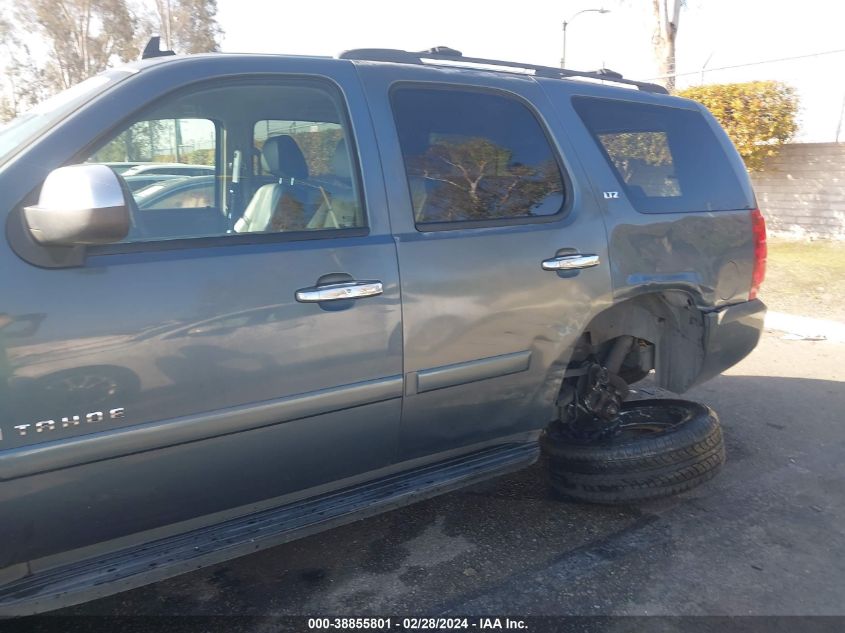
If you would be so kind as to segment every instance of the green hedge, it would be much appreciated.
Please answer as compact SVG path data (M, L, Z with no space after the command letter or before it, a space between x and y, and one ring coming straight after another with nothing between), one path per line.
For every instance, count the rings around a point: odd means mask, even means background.
M797 130L798 99L793 88L783 83L775 81L756 81L743 83L705 85L681 90L676 94L699 102L706 106L726 130L745 162L748 169L753 171L760 169L766 157L775 155L781 145L791 140Z

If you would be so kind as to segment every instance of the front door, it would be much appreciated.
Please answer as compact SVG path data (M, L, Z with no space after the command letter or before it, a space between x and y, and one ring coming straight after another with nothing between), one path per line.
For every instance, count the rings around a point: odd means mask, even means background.
M375 119L392 122L378 130L389 190L392 223L397 239L402 288L406 387L401 444L403 456L410 457L518 437L547 425L556 416L555 401L572 347L592 315L610 300L610 285L603 220L567 146L564 131L552 115L543 91L530 79L467 74L462 86L443 84L442 70L420 70L420 83L392 83L389 69L366 67L361 70L368 89L380 97L373 106ZM558 268L569 263L584 267L566 271ZM496 82L502 89L492 90L489 83Z
M312 70L304 60L295 77L268 75L251 79L208 79L163 95L105 134L71 162L138 163L122 176L134 194L133 227L125 243L90 249L82 268L40 269L12 256L2 263L6 275L21 285L3 293L7 320L29 314L32 328L5 324L6 393L0 452L0 542L17 544L4 549L0 566L234 508L257 508L283 496L362 475L394 461L402 392L401 315L397 260L388 224L371 128L349 125L365 106L352 70L334 65ZM181 86L185 79L158 71L157 85ZM305 76L333 74L350 84L344 94L330 81ZM195 81L213 61L200 60L191 70ZM116 97L102 108L132 110ZM374 176L361 176L360 163L365 162ZM261 71L244 66L237 75Z

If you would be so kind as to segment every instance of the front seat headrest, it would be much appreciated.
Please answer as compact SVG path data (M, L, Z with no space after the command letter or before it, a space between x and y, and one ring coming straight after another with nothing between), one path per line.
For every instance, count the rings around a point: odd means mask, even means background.
M268 169L273 175L282 178L307 179L309 174L307 165L303 153L294 139L288 135L271 136L266 140L262 148L262 155Z

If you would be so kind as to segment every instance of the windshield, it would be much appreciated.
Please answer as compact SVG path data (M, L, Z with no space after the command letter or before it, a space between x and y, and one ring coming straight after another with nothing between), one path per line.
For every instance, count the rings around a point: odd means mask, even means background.
M127 69L109 71L88 79L66 90L59 93L39 104L27 112L0 127L0 163L4 162L26 143L41 135L44 131L53 126L89 100L134 72Z

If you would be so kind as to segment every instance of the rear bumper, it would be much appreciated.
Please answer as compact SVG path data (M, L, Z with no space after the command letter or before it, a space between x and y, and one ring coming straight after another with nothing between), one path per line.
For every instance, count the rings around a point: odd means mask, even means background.
M713 377L736 364L746 357L758 344L764 325L764 321L767 308L759 299L724 307L704 314L704 357L701 370L695 382L700 383Z

